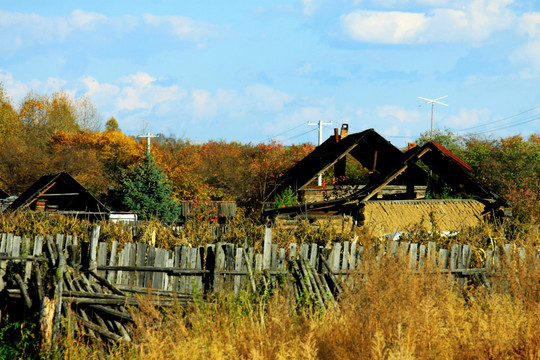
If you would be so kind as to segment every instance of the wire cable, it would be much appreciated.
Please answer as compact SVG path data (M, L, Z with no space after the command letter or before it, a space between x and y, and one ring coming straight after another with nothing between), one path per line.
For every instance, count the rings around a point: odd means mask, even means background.
M494 128L489 129L477 132L474 132L470 134L477 135L492 132L516 126L528 123L535 121L540 120L540 116L536 116L536 117L525 120L511 124Z
M497 120L488 122L488 123L481 124L461 129L455 131L458 132L462 132L467 131L471 129L475 129L481 127L488 126L511 119L515 118L519 116L537 109L540 108L540 105L531 108L517 114L513 115Z
M300 137L307 134L318 130L319 129L315 128L313 129L312 129L303 133L299 134L283 139L281 140L284 141L289 141L296 138Z
M276 138L277 137L292 131L301 127L302 126L303 126L307 123L302 123L294 127L287 130L281 132L272 136L269 136L262 141L268 141Z

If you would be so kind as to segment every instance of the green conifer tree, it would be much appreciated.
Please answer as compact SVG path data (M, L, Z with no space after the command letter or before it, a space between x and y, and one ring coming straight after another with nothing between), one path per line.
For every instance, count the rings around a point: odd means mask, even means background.
M179 203L174 200L172 194L172 186L160 167L155 163L151 154L148 153L142 162L128 169L125 174L119 187L111 189L110 194L115 207L125 211L131 211L137 213L140 219L144 220L153 219L158 219L163 222L170 223L177 221L179 217L181 208Z

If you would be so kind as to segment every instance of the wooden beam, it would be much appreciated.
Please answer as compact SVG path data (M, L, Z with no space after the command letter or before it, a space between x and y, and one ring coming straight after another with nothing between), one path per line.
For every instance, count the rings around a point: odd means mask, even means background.
M47 187L36 196L29 202L25 205L24 206L24 207L28 207L39 198L43 196L44 193L53 187L56 183L57 182L53 182L52 184Z
M309 179L306 183L302 184L298 189L301 189L306 186L318 177L318 174L322 174L323 173L332 166L347 155L348 154L359 144L355 143L347 149L339 156L334 161L330 163L326 166L318 173L313 177Z
M423 150L407 159L402 167L395 171L376 187L364 197L361 201L363 202L367 201L398 176L404 172L409 166L409 162L413 160L415 161L422 157L425 154L431 150L430 148L424 148Z
M75 192L77 193L56 193L42 194L38 197L48 197L65 196L75 196L80 195L82 194Z

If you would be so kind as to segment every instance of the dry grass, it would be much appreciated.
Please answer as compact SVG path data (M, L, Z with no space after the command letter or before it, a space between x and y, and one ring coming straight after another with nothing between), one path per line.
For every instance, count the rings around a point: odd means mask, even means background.
M199 303L188 309L176 308L163 313L144 303L136 314L135 343L106 350L90 347L72 339L66 339L63 356L72 359L108 358L129 359L512 359L540 359L540 271L538 260L530 257L526 262L508 264L504 276L492 278L493 288L489 291L482 287L457 288L450 276L427 269L414 274L404 270L406 265L394 259L366 262L363 274L351 279L340 301L339 308L323 311L314 307L298 309L285 290L268 297L256 298L246 294L239 297L221 295L209 302Z

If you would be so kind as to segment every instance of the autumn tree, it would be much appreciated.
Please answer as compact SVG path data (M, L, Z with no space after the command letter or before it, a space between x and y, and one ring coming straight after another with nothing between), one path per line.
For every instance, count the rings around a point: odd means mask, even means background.
M85 177L83 183L98 196L105 195L108 190L108 185L118 185L123 177L123 171L139 161L141 157L142 147L133 138L116 131L104 132L80 132L73 134L62 132L57 133L50 139L48 148L53 164L49 167L55 171L67 171L71 173L79 180L79 176Z
M10 99L5 90L0 82L0 141L1 141L14 136L18 136L20 133L20 124L17 113L13 107Z
M121 131L119 125L117 121L114 117L112 117L106 122L105 127L105 131L108 132L119 132Z

